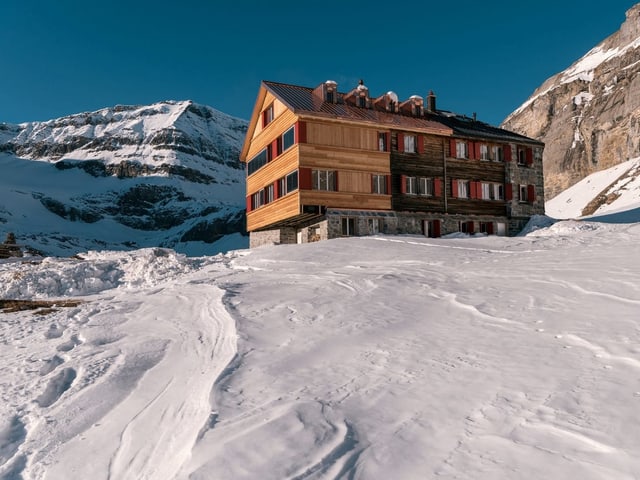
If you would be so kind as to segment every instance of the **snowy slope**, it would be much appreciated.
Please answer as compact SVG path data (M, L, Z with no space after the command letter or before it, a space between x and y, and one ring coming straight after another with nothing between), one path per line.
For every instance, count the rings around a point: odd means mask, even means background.
M640 178L640 158L635 158L608 169L590 175L547 202L545 206L546 213L552 217L562 219L594 216L599 217L605 214L627 212L631 215L636 212L632 221L640 221Z
M35 316L31 311L3 314L0 324L0 357L3 367L0 414L0 477L33 479L105 478L132 479L330 479L345 478L378 479L636 479L640 471L640 316L640 257L636 254L640 223L614 224L565 221L517 238L426 239L418 236L357 238L229 252L215 257L189 258L158 248L125 253L92 252L75 259L46 259L33 262L0 261L0 298L82 300L82 304Z
M0 166L4 174L0 177L0 236L14 231L20 243L52 255L68 255L92 249L125 249L164 245L190 254L215 254L224 248L211 244L216 240L234 248L243 248L249 242L239 234L244 228L244 171L237 158L246 130L246 122L189 101L163 102L148 106L119 106L48 121L16 125L0 124Z

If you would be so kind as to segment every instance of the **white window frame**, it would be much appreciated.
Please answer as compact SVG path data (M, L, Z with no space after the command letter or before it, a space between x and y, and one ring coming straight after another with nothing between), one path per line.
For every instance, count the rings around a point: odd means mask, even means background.
M353 217L348 217L344 216L346 217L341 217L341 234L344 236L356 236L356 219Z
M425 177L418 177L418 194L424 196L434 196L434 183L433 178Z
M489 148L487 144L480 144L480 160L482 160L486 161L490 160L489 152Z
M504 162L504 152L503 147L498 145L493 145L492 148L491 157L493 161L498 162Z
M410 176L406 176L405 179L405 192L406 194L415 195L417 194L417 177Z
M417 151L417 139L416 135L406 134L405 134L403 139L404 143L404 152L411 153L416 153Z
M458 193L457 197L460 198L470 198L470 194L469 181L465 180L457 180L457 187Z
M519 202L525 203L528 202L528 185L519 184Z
M373 189L372 193L377 194L387 194L387 184L386 175L372 174L372 185Z
M460 158L467 159L468 157L468 145L466 141L456 141L456 158Z
M335 180L336 174L335 170L312 170L312 189L322 191L336 191L336 185Z

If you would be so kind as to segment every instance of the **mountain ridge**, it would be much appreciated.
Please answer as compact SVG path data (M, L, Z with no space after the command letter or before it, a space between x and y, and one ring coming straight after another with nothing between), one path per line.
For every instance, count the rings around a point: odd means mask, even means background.
M545 174L545 192L548 198L552 198L591 173L608 168L640 155L640 67L640 3L627 10L626 17L619 30L610 35L567 68L544 81L527 100L503 121L502 127L527 135L545 142L546 146L543 159Z
M90 112L84 112L42 122L26 122L19 124L0 124L0 163L9 174L0 180L3 187L0 197L0 230L14 232L18 238L27 239L37 249L50 254L66 254L96 248L128 249L149 246L164 246L186 251L190 249L186 243L200 242L206 244L195 250L215 253L216 249L207 246L227 235L244 233L244 170L239 161L239 152L246 132L247 122L191 100L177 101L170 100L147 105L119 105ZM105 242L97 241L106 227L114 237ZM104 223L114 221L118 235ZM53 247L49 239L54 231L58 238ZM30 221L22 218L21 210L29 211ZM239 236L239 246L245 245Z

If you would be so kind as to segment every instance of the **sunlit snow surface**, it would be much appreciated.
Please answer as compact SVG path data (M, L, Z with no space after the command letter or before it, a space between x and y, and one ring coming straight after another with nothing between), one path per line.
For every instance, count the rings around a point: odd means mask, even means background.
M79 299L85 303L41 316L26 312L0 314L0 478L49 479L429 479L637 479L640 474L640 274L639 223L612 224L565 221L517 238L428 239L416 236L351 238L317 243L235 251L214 257L187 258L170 250L146 249L126 253L90 252L77 259L13 260L0 262L0 298Z

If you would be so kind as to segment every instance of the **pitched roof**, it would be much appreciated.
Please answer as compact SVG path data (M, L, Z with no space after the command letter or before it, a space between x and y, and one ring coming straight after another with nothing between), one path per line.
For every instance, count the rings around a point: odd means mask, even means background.
M400 129L419 130L427 130L433 133L444 135L451 135L451 129L441 123L424 118L419 118L401 114L388 112L384 110L357 107L346 103L331 103L319 100L313 93L312 88L274 82L263 81L264 86L297 114L307 114L320 117L372 123Z
M377 124L391 128L413 130L425 130L436 134L483 138L489 138L501 141L523 142L543 145L543 143L525 136L466 117L440 110L432 113L426 113L424 117L415 117L401 112L395 113L376 108L363 108L343 102L339 103L332 103L323 101L316 96L313 88L263 80L262 85L297 114ZM345 93L338 93L339 97L345 97Z

